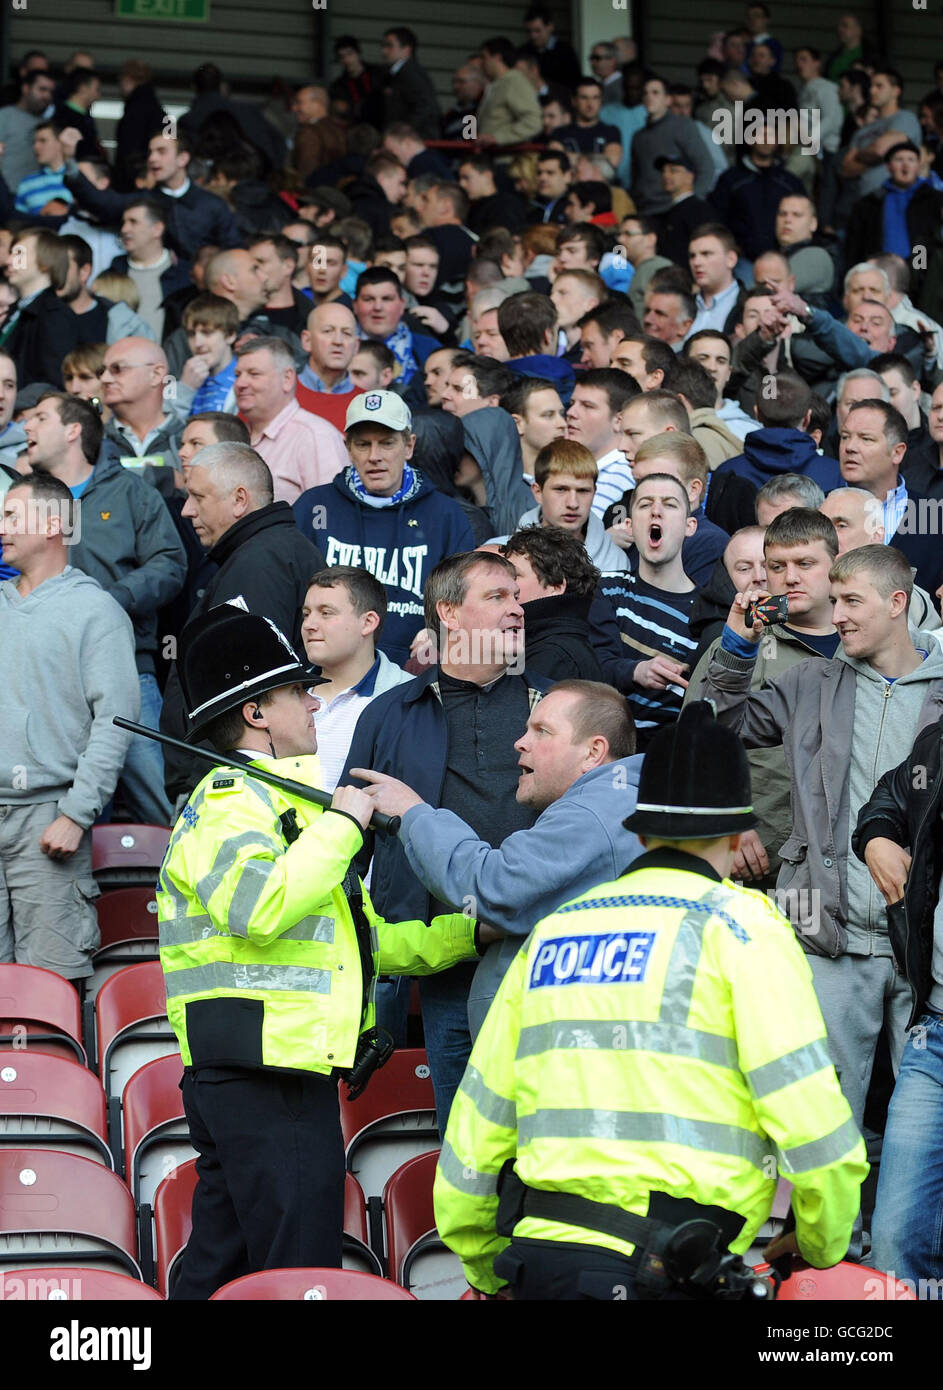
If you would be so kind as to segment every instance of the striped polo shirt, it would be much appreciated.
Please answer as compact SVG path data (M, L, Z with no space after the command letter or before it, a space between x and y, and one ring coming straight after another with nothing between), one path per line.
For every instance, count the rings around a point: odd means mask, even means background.
M680 593L659 589L643 580L634 572L603 574L600 587L614 608L626 659L646 660L656 655L663 655L690 667L698 644L689 627L691 609L697 590ZM634 685L626 697L638 730L638 751L642 752L658 728L677 721L685 691L681 686L673 685L664 690L653 690Z

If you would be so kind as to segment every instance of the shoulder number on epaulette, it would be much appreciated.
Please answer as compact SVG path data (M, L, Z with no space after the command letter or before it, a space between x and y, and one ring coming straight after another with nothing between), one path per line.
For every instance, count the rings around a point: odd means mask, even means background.
M242 786L244 773L235 771L229 772L222 772L214 777L209 788L210 793L231 791Z

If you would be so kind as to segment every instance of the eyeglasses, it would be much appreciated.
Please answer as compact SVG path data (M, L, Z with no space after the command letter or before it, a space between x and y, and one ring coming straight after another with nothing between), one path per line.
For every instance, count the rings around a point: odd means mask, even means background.
M150 367L158 364L152 362L144 363L124 363L106 364L96 370L95 375L100 379L104 377L106 373L116 377L120 376L126 372L144 367Z

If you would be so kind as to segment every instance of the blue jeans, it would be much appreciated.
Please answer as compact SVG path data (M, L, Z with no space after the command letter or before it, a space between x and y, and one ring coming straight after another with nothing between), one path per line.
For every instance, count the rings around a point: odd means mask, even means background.
M139 735L132 735L131 745L119 780L131 820L143 824L167 825L171 823L171 807L164 790L164 765L161 744ZM139 673L141 700L140 723L158 729L162 708L162 699L155 675L147 673Z
M440 973L420 978L419 982L426 1047L436 1100L437 1119L440 1136L444 1136L452 1101L464 1074L472 1046L468 1017L468 995L477 962L458 964Z
M403 1048L407 1046L408 1013L413 977L387 977L377 980L375 994L376 1024L390 1033L397 1048Z
M888 1113L872 1231L875 1268L914 1283L918 1297L941 1297L943 1282L920 1288L920 1280L943 1281L943 1021L925 1012L908 1036Z

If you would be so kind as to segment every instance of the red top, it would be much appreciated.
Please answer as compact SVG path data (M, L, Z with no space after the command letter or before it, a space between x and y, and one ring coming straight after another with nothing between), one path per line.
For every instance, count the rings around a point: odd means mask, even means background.
M362 393L360 388L340 393L318 392L304 386L299 382L296 388L296 398L302 408L334 425L342 434L345 430L346 414L348 406L355 396Z

